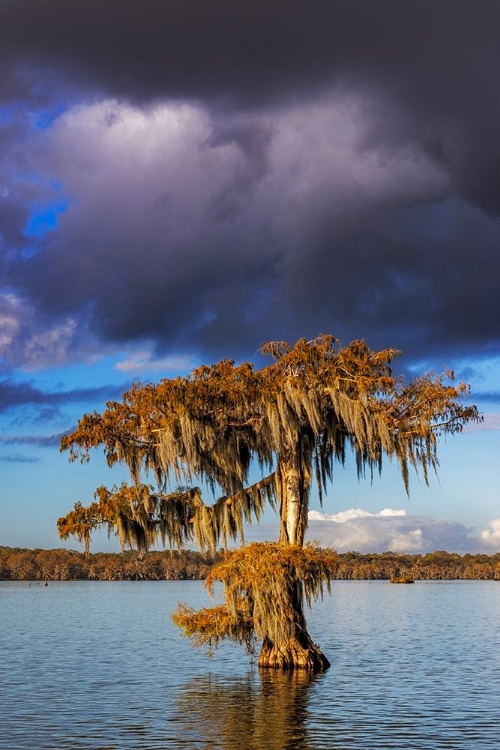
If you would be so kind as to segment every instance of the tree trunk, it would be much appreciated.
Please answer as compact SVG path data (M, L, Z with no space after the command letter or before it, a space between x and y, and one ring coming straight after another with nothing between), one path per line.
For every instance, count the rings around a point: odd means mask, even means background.
M284 616L290 620L290 636L285 640L273 640L267 635L263 640L259 661L259 667L286 670L298 669L312 671L322 671L330 667L330 662L313 642L308 634L303 608L302 582L296 580L288 583L288 590L283 596L289 599ZM307 522L308 503L310 486L310 474L306 473L301 454L302 445L299 443L296 447L283 451L280 457L278 468L280 485L280 543L303 546Z
M289 601L283 616L292 620L290 624L290 634L286 639L273 641L267 635L263 640L259 661L259 668L288 670L298 669L316 672L325 670L330 667L330 663L318 647L313 642L308 633L303 608L302 581L295 580L287 585L287 593Z
M309 487L305 485L305 479L300 469L300 461L298 453L290 451L286 457L281 459L278 469L280 477L280 489L281 493L280 504L280 542L302 546L307 525L307 518Z

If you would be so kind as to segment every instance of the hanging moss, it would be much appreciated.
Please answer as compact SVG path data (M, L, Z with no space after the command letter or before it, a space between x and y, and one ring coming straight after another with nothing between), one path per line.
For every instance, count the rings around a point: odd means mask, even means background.
M61 450L70 450L70 460L88 461L91 449L102 446L109 466L121 462L129 468L132 483L110 491L100 487L94 503L84 508L79 502L67 516L58 520L60 537L76 536L88 549L92 531L102 523L117 531L122 545L145 550L160 542L177 548L194 540L201 549L215 550L243 537L245 523L259 519L267 501L279 511L281 548L265 547L263 569L271 571L270 578L257 575L251 589L243 582L244 570L236 574L238 556L228 563L231 573L225 581L226 611L216 610L211 631L209 610L203 613L199 629L209 640L227 636L248 644L254 636L263 640L262 661L277 667L325 668L327 661L307 636L301 601L319 593L318 584L326 581L319 557L309 569L297 551L303 546L312 481L316 479L320 500L332 478L335 461L343 464L348 450L353 452L359 477L382 470L384 458L397 460L407 493L411 468L422 472L425 483L437 468L438 436L460 432L465 424L482 419L475 406L462 403L469 393L466 384L455 384L452 372L422 375L407 383L391 371L398 350L371 351L364 341L355 341L343 348L333 336L323 334L310 341L301 338L293 347L284 342L270 342L261 349L274 360L258 371L249 363L237 365L231 360L197 368L189 376L162 380L157 384L135 384L119 402L108 402L104 413L85 415L74 432L61 440ZM205 505L197 485L206 483L219 500ZM257 463L263 479L249 487L249 469ZM185 621L195 633L195 614L183 609ZM287 566L280 565L285 543L291 544ZM153 476L157 489L142 483L145 476Z
M212 649L225 639L245 646L250 653L254 653L256 640L281 645L281 651L289 644L302 640L307 627L302 610L303 599L309 607L318 597L322 597L325 589L330 591L330 580L338 564L336 554L330 551L323 551L308 544L304 547L273 543L255 543L228 553L223 561L212 568L204 584L213 598L215 582L221 582L223 586L225 605L195 611L184 604L180 604L173 618L175 623L183 629L186 635L193 637L196 644Z

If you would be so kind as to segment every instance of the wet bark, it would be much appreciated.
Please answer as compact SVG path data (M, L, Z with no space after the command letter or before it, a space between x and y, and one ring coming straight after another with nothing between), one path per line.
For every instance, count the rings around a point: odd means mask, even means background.
M314 672L324 671L330 667L330 663L326 657L310 638L307 632L301 634L301 638L295 638L285 643L273 643L268 637L264 639L259 659L259 668L270 669L293 670L299 669Z
M266 636L263 641L258 663L260 668L270 669L291 670L299 669L314 672L324 671L330 667L330 662L313 641L307 631L306 621L303 610L302 582L296 580L288 588L290 600L287 609L283 614L291 617L290 635L287 639L272 641L270 637Z

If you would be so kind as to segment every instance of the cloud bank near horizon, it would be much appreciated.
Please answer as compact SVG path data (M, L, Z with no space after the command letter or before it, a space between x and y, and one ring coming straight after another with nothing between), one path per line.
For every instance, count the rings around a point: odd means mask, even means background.
M490 528L481 532L454 521L434 519L429 517L408 515L407 510L387 508L375 513L359 508L353 508L334 514L328 514L310 510L307 540L316 541L322 546L334 549L340 553L351 551L357 551L363 553L380 553L388 551L404 554L423 554L440 550L461 553L479 553L492 554L499 550L500 544L500 519L491 520Z

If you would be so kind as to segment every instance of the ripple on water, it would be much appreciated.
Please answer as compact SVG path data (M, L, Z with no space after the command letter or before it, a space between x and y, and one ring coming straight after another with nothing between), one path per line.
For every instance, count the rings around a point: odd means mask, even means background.
M175 748L238 750L368 750L412 749L497 750L500 697L500 586L494 582L419 583L411 587L394 587L382 582L335 582L332 597L316 605L309 618L311 632L332 661L332 669L320 675L260 673L245 654L230 646L222 647L213 660L192 648L171 623L170 614L179 600L198 606L207 602L199 582L62 582L45 587L29 587L24 583L0 583L0 683L2 714L0 747L4 750L148 750Z

